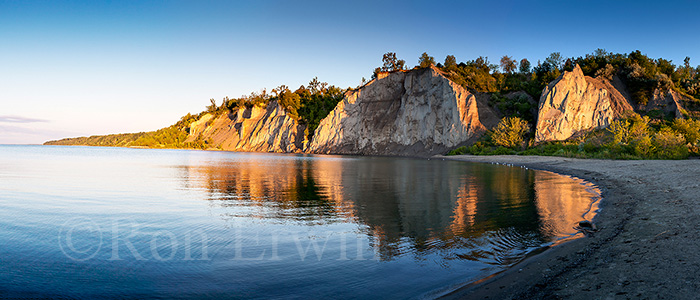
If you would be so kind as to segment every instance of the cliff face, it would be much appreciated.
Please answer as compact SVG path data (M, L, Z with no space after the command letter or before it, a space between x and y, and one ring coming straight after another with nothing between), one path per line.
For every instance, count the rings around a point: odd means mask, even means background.
M435 67L407 72L396 72L374 81L356 91L347 93L345 97L327 117L323 119L316 130L307 150L312 153L335 154L397 155L425 156L443 153L450 149L468 142L478 137L498 122L497 114L475 96L442 75Z
M564 72L559 78L548 85L544 90L540 98L535 137L535 142L559 140L565 140L578 132L590 129L607 127L611 122L620 117L624 112L633 110L627 98L622 95L610 82L585 76L578 65L570 72Z
M664 91L660 89L656 89L653 94L652 99L645 106L641 106L640 109L649 112L655 110L662 112L665 114L675 118L683 118L682 112L683 108L681 103L684 101L688 101L687 97L686 97L671 89Z
M264 108L259 107L245 108L215 117L211 114L206 114L190 125L190 133L186 142L192 142L198 139L210 140L212 144L219 147L223 150L262 152L301 152L307 142L304 133L305 127L289 116L276 101L272 101Z

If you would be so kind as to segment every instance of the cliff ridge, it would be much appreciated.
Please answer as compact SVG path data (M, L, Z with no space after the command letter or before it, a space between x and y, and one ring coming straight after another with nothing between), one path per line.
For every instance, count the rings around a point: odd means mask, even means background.
M449 149L465 144L476 139L497 123L499 119L496 113L473 94L444 76L441 71L434 67L404 72L394 72L373 81L361 88L347 93L345 97L327 117L323 119L315 132L307 150L311 153L332 154L427 156L444 153Z
M189 136L185 142L193 142L197 140L207 140L209 144L213 145L222 150L261 152L302 152L307 141L304 133L306 127L287 114L277 101L272 101L265 107L255 106L248 108L243 108L216 116L210 113L205 114L196 121L191 123Z
M616 119L620 118L627 111L634 111L629 99L625 97L607 80L589 77L584 75L580 67L577 64L571 72L566 71L544 89L540 99L535 134L535 142L565 140L578 132L596 128L605 128Z

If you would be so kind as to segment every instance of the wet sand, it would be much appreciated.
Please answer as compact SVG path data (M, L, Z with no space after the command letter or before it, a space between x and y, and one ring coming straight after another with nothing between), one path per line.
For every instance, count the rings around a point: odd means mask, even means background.
M577 239L551 248L540 254L525 260L506 271L479 283L464 287L445 297L454 299L694 299L700 297L700 201L700 160L658 161L652 160L638 161L597 160L528 156L463 156L437 157L432 159L451 159L475 162L509 164L552 171L585 179L599 186L603 197L599 212L594 221L599 230L593 236Z

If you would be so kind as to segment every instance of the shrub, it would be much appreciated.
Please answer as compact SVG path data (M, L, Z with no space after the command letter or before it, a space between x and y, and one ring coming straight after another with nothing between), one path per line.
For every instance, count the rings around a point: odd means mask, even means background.
M466 146L462 146L448 152L447 156L452 155L460 155L467 154L467 148Z
M700 138L700 120L684 119L675 119L672 124L671 127L673 130L683 135L687 144L696 144Z
M638 115L634 115L628 119L615 120L607 129L608 132L612 133L613 137L612 143L615 144L627 145L634 141L649 135L649 123L650 119L646 116L642 118Z
M688 149L685 145L685 139L682 134L677 133L668 127L663 127L653 136L653 143L656 148L656 154L658 158L673 159L680 159L688 157Z
M649 135L639 138L641 139L636 140L633 146L635 154L641 157L650 157L655 150L654 144L652 143L652 139Z
M491 138L494 144L509 148L520 148L523 146L524 136L529 132L529 126L527 122L517 117L513 117L509 118L503 118L494 129L491 135Z
M595 72L595 76L597 77L604 78L610 81L612 80L615 70L615 68L610 64L606 64L604 68L599 69Z
M517 152L512 149L501 146L497 148L489 153L487 154L490 155L512 155L517 154L515 153Z
M620 144L627 143L629 139L629 125L630 125L628 120L617 120L613 121L607 129L613 136L612 144Z

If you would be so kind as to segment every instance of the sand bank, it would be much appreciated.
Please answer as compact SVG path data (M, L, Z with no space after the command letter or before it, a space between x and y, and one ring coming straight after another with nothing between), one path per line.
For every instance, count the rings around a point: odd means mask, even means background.
M575 176L593 182L601 188L603 200L600 206L601 210L594 220L599 230L596 234L559 245L527 260L500 274L475 285L465 287L447 296L447 298L468 299L640 299L648 298L689 299L700 297L700 197L700 160L660 161L651 160L639 161L620 161L528 156L476 156L464 155L439 158L476 162L508 164L552 171Z

